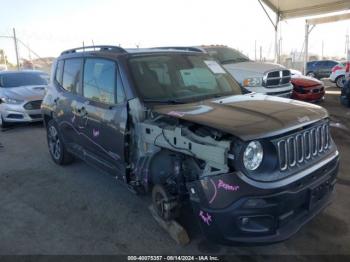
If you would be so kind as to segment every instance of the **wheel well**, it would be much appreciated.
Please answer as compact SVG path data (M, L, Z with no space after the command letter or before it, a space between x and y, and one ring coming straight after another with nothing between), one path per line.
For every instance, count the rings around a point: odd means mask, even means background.
M45 114L44 115L44 125L47 126L48 122L52 119L52 115L50 114L51 115Z
M344 75L341 75L337 76L335 80L337 81L339 78L344 77L346 76Z

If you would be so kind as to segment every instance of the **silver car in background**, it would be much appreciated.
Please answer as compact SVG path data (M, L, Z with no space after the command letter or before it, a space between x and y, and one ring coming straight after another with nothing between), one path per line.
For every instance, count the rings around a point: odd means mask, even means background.
M6 127L9 123L30 122L42 121L41 103L45 94L49 76L45 73L41 71L4 71L0 73L0 127Z

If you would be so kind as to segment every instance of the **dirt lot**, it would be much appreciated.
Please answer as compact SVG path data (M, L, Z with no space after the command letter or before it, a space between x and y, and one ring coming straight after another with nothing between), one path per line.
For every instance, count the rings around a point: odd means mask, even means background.
M293 254L297 255L314 254L350 254L350 166L348 162L350 158L350 110L341 106L338 101L339 89L333 87L328 89L326 101L320 104L330 111L332 118L332 132L341 153L341 168L333 204L307 225L291 239L285 242L268 246L252 247L229 247L215 245L204 240L199 231L190 214L185 226L190 229L192 240L188 246L180 247L160 228L151 216L147 208L149 202L148 198L134 195L127 190L125 186L116 182L113 178L98 171L81 162L77 162L67 167L58 167L51 161L47 148L44 128L40 125L22 126L0 133L0 215L0 254L216 254Z

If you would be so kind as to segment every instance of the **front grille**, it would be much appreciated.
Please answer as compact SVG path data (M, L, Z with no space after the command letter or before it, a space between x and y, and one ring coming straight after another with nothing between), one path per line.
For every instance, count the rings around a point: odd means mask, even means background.
M264 77L264 86L268 88L276 88L287 84L290 83L291 79L291 74L289 70L282 70L278 71L274 71L266 73Z
M22 119L25 117L23 115L19 114L11 114L7 115L7 118L12 119Z
M304 130L283 138L278 139L273 143L276 145L277 149L279 164L279 170L284 171L302 165L317 158L318 158L328 150L330 146L330 138L329 125L327 121L327 123L323 122L322 124L319 124Z
M41 106L42 100L35 100L37 101L32 101L25 104L24 107L27 110L36 110L41 108Z
M30 114L30 117L33 119L41 119L43 117L42 114Z

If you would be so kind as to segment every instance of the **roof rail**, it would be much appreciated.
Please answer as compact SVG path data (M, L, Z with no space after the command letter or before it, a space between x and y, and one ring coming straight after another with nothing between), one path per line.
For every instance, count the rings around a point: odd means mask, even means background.
M199 49L201 48L194 47L190 47L176 46L168 46L164 47L155 47L151 49L163 49L167 50L165 49L176 50L186 51L199 52L203 52Z
M124 49L118 46L100 45L96 46L88 46L80 47L72 49L67 50L62 52L61 55L75 53L79 51L85 52L88 51L106 51L120 53L126 53L128 52Z

